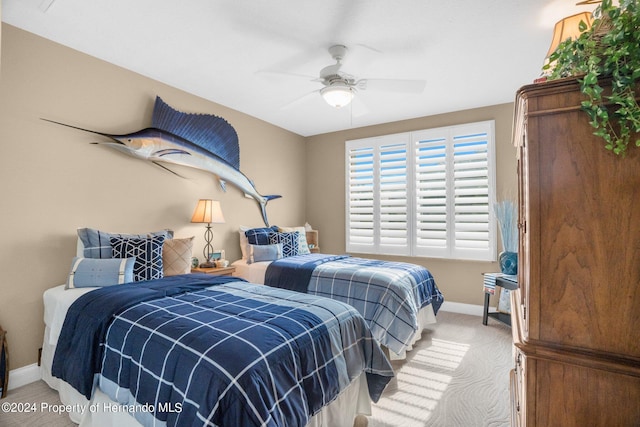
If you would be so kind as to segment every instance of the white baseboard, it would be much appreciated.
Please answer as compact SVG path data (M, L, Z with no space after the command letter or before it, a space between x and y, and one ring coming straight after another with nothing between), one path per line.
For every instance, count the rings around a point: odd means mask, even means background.
M7 389L11 390L36 381L41 380L41 371L39 366L35 363L30 365L29 365L9 371L9 380Z
M477 305L461 303L444 301L440 309L440 310L457 313L478 316L483 316L483 311L484 307L480 305Z

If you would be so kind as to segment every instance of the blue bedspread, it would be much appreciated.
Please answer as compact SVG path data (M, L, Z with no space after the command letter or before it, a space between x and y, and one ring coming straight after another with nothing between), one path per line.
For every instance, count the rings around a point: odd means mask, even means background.
M89 400L91 396L94 382L94 375L100 372L105 334L114 315L139 302L205 288L239 279L230 277L221 277L204 275L189 275L191 280L185 282L185 276L173 276L162 279L143 282L137 282L135 286L112 286L97 289L78 298L68 310L56 348L52 368L52 375L65 380Z
M272 286L304 293L308 292L308 285L312 274L316 267L324 263L348 257L345 255L328 255L312 253L310 254L283 258L270 264L265 273L265 285Z
M393 374L389 363L371 335L364 319L351 307L342 303L278 289L238 282L236 278L217 278L188 275L165 287L162 281L150 281L148 291L131 290L137 303L123 302L125 309L115 309L105 330L101 322L94 322L98 328L76 328L69 334L66 320L60 337L69 335L73 343L96 340L103 344L98 381L100 388L115 401L133 407L133 415L145 426L266 426L305 425L313 414L330 402L355 378L366 371L371 399L376 401ZM94 296L69 312L101 311L103 305L117 306L111 301L129 293L122 290L110 292L101 290L100 297ZM59 341L66 348L64 361L55 361L63 355L56 352L54 366L62 364L73 366L83 358L81 353L72 358L69 346ZM122 285L103 289L135 288L141 285ZM92 382L94 369L84 373ZM141 293L157 294L148 298L139 297ZM208 287L205 282L213 279L216 286ZM61 378L69 382L66 371ZM137 411L139 407L154 409Z
M435 315L444 300L429 270L415 264L350 257L346 256L335 259L333 255L315 254L314 262L309 262L308 255L290 257L275 261L270 264L265 275L265 285L281 287L281 283L291 282L290 272L299 269L312 269L309 280L303 284L308 293L327 297L347 303L355 307L368 323L375 338L395 353L400 354L410 345L413 337L418 330L418 311L431 303ZM269 273L273 269L277 274Z

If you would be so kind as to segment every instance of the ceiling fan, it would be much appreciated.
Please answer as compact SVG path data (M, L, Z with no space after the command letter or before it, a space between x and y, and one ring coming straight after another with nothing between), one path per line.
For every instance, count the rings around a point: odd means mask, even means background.
M329 53L336 63L322 68L319 74L319 78L313 80L320 82L325 86L318 91L325 101L330 105L336 108L340 108L347 105L351 102L358 91L371 90L390 91L404 93L419 93L423 92L426 82L422 80L377 79L370 79L366 78L358 79L352 75L342 72L342 62L348 50L346 46L338 44L328 48Z

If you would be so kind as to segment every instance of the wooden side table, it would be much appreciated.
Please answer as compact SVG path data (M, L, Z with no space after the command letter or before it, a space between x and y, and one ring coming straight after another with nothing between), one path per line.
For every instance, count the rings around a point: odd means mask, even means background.
M483 325L487 325L488 317L491 317L507 325L511 326L511 315L506 313L495 312L489 313L489 304L491 293L485 289L484 309L483 314ZM495 286L512 291L518 289L518 285L517 281L510 280L506 278L501 277L497 276L495 280Z
M318 253L320 252L318 236L318 231L316 230L308 230L310 231L306 231L306 239L309 246L309 249L311 253Z
M234 273L236 268L233 265L228 267L212 268L203 268L197 267L191 269L191 273L202 273L220 276L230 276Z

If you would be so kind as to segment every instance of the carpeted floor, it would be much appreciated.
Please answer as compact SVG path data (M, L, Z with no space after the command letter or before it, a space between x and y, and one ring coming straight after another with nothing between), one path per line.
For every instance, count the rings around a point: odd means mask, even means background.
M509 427L509 371L512 367L511 352L511 330L491 318L487 327L483 326L479 317L441 311L438 315L438 323L425 330L422 338L404 361L393 361L397 378L374 406L371 417L359 417L356 426L381 427ZM53 405L60 404L57 394L43 382L39 381L11 391L0 402L0 427L30 427L34 426L61 427L75 426L66 415L40 410L48 407L41 402ZM4 411L7 403L16 410L20 404L22 411L13 413ZM26 413L25 408L34 410Z
M511 328L491 319L485 327L479 317L440 311L437 317L438 323L425 330L421 339L405 360L393 362L397 380L397 387L385 390L382 399L373 407L372 416L368 418L368 427L508 427L510 423L509 394L509 371L513 368Z
M6 398L0 401L0 427L77 427L75 423L71 422L67 414L61 411L59 413L51 412L56 405L61 405L57 392L53 390L43 381L38 381L13 390L9 390Z

